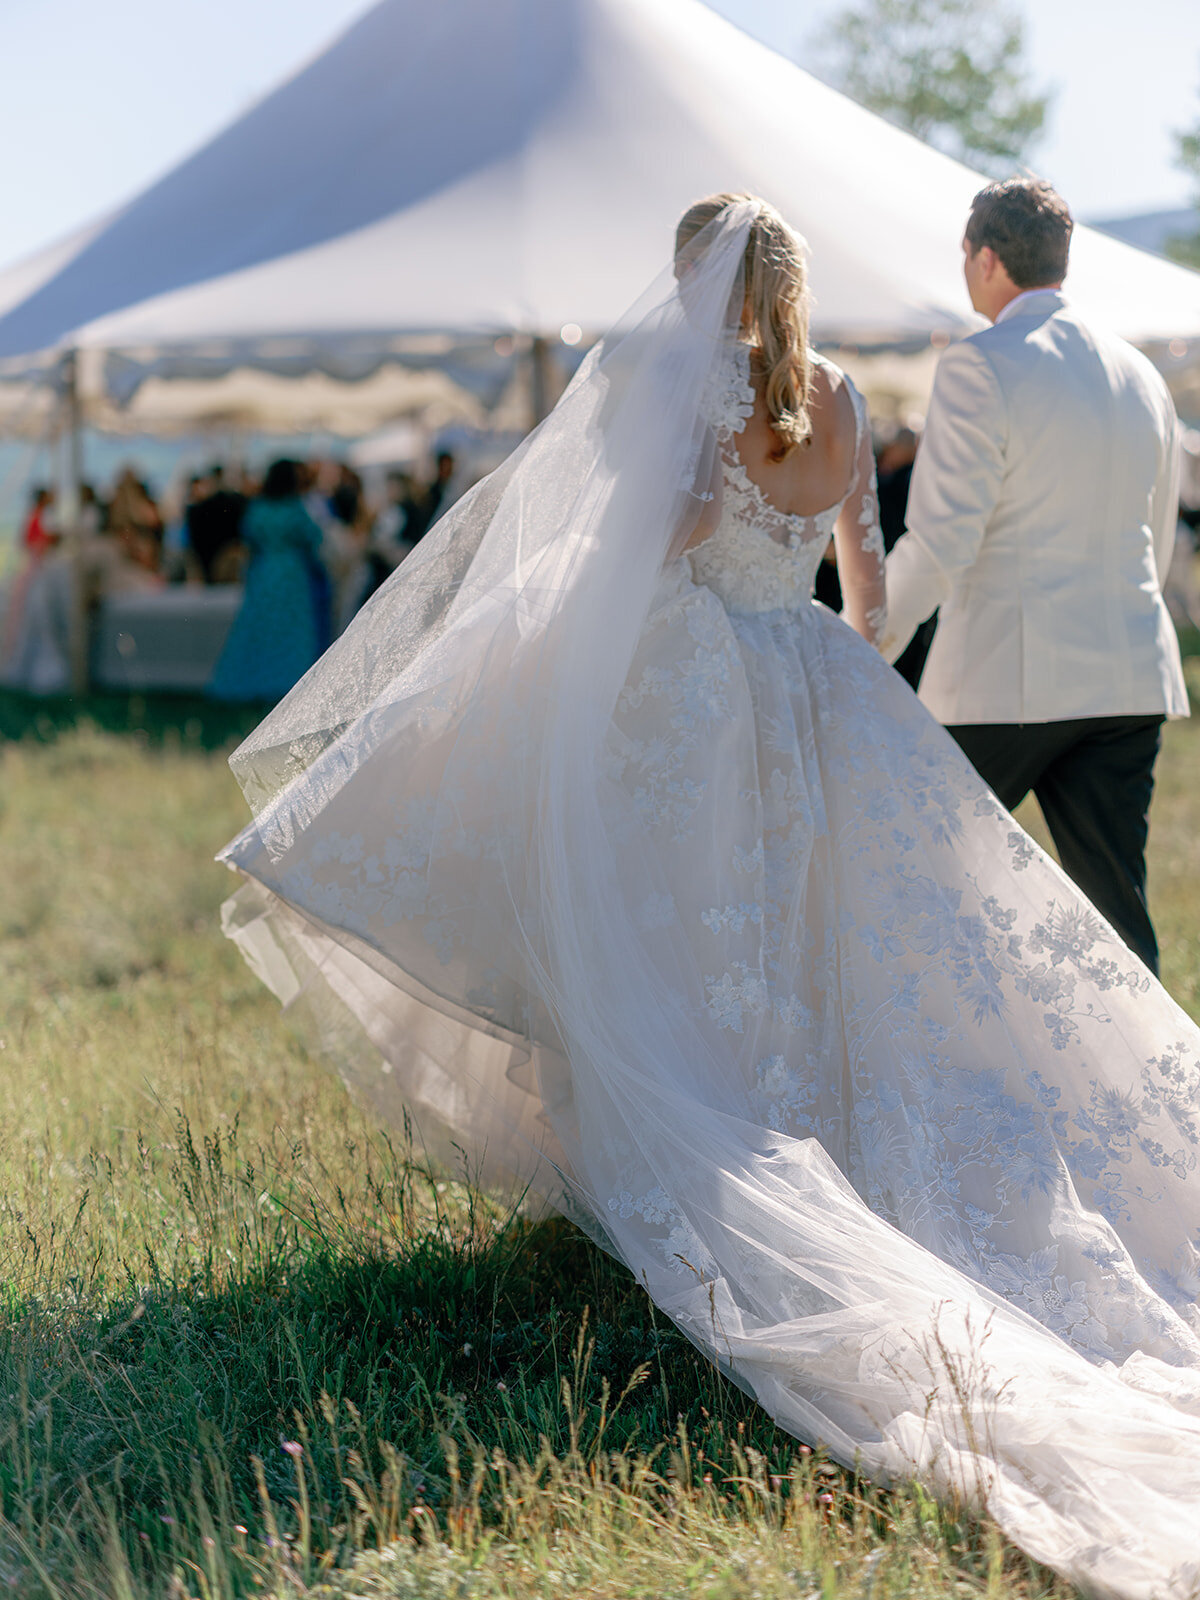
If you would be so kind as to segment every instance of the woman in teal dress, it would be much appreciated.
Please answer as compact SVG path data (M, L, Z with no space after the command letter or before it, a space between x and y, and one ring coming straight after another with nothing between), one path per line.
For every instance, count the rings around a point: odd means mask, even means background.
M287 459L275 461L268 470L260 496L251 503L244 518L242 536L249 555L243 603L236 616L207 690L211 697L227 701L276 701L292 688L322 653L316 601L321 531L301 502L298 464Z

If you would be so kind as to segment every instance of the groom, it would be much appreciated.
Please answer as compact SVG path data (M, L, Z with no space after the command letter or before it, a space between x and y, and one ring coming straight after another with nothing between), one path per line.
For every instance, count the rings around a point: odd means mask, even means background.
M919 692L1006 807L1013 809L1033 790L1066 871L1151 970L1157 971L1157 945L1145 902L1145 849L1154 770L1164 718L1189 714L1178 647L1161 592L1173 545L1177 511L1178 438L1174 408L1160 375L1137 350L1086 321L1062 292L1073 222L1064 200L1044 181L1021 178L991 185L974 197L963 240L965 277L972 303L993 325L948 348L940 360L908 505L908 529L887 558L888 626L882 649L894 661L919 623L940 606L940 621Z

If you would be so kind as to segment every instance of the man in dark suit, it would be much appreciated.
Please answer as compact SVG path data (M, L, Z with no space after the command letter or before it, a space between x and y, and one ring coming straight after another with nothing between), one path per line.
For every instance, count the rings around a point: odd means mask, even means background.
M247 504L246 496L226 486L223 468L218 464L211 468L208 475L209 492L186 510L187 540L207 585L220 581L221 555L240 542L242 522Z

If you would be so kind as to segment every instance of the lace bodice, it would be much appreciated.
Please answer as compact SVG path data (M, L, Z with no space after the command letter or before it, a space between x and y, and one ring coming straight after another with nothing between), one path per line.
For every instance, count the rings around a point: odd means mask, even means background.
M754 392L750 377L750 346L733 343L705 401L705 413L717 436L722 464L722 512L713 535L689 552L694 580L712 589L731 613L754 613L777 609L798 610L811 602L817 569L831 537L835 537L848 621L874 643L881 636L886 616L884 593L884 552L879 523L873 458L865 405L860 394L850 385L856 418L855 467L845 493L837 503L813 515L788 514L777 509L748 475L735 442L754 410Z

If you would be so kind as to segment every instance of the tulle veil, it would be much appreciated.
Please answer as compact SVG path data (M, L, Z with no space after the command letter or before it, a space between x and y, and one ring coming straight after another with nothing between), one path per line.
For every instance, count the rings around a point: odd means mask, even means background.
M1101 1594L1186 1593L1179 1531L1200 1493L1200 1421L1086 1361L1042 1326L872 1214L816 1140L795 1140L756 1121L737 1075L695 1018L703 1003L684 936L656 911L670 896L639 821L638 796L615 780L612 718L658 589L706 503L715 446L708 420L742 322L744 254L756 203L731 204L588 356L553 413L502 466L447 513L319 663L237 751L231 763L256 816L224 858L248 880L226 909L226 925L253 965L293 1011L317 1025L341 1069L387 1118L411 1111L432 1153L465 1160L485 1182L530 1190L572 1215L627 1265L690 1338L791 1431L886 1483L921 1474L937 1490L983 1502L1025 1549ZM369 896L372 864L356 860L352 818L367 806L394 816L398 855L388 870L426 914L422 941L369 935L344 901L300 881L288 863L315 818L332 828ZM386 752L389 772L412 773L410 793L383 792L372 780ZM704 696L705 652L697 647L694 692ZM464 858L473 864L469 886L449 870ZM402 857L414 817L424 842Z

